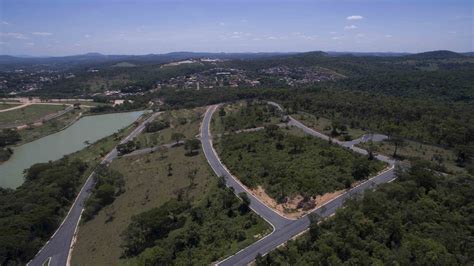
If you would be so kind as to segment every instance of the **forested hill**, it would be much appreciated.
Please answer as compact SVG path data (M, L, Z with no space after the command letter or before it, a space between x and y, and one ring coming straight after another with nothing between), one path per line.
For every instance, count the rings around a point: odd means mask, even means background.
M473 177L468 175L448 176L438 176L421 165L417 165L408 172L399 174L398 181L384 185L378 190L366 193L361 201L348 201L345 208L341 208L334 217L321 224L313 223L306 234L262 258L257 258L256 265L310 265L316 262L322 265L472 265L474 257L472 225L473 219L473 205L472 200L474 189Z
M338 89L384 94L392 96L469 103L474 100L474 57L448 51L435 51L416 54L398 56L382 54L376 56L369 54L356 55L348 54L333 54L320 51L302 53L196 53L182 52L157 55L153 54L137 56L90 54L75 56L52 58L14 58L7 56L0 57L0 69L5 68L13 69L26 64L35 67L44 67L45 64L59 68L68 65L63 71L70 71L76 76L71 79L63 79L43 84L41 89L27 94L35 96L60 97L98 93L108 90L119 90L129 87L141 92L152 90L158 82L166 83L171 79L186 79L193 75L214 79L215 72L204 72L210 69L235 70L240 71L241 80L252 80L259 82L255 89L308 87ZM178 64L172 67L162 68L164 63L177 61L191 58L217 58L224 59L212 62L199 61L192 64ZM249 87L248 83L238 83L238 89L244 89ZM292 80L304 81L290 85L287 81ZM13 80L8 83L13 86L17 80ZM13 62L13 67L4 62ZM93 73L89 69L99 69ZM318 76L326 78L319 81ZM179 84L173 87L179 88Z
M350 55L332 56L322 52L313 52L275 58L268 58L249 61L245 60L239 60L228 62L229 66L246 70L258 75L262 69L279 66L294 68L303 67L319 67L345 76L347 78L334 81L317 84L318 87L364 91L374 93L380 93L395 96L414 98L425 98L452 101L473 102L474 96L474 58L450 51L435 51L398 57L390 56L354 56Z
M437 50L439 51L434 51L419 53L405 56L406 58L417 59L446 59L461 58L465 58L466 56L462 54L446 50Z

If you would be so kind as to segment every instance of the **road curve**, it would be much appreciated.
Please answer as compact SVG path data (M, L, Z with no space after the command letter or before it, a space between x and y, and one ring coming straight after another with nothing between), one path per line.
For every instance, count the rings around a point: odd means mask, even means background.
M220 105L213 105L208 108L205 114L201 128L201 135L202 147L209 164L217 175L225 177L227 186L234 188L236 193L245 192L251 200L250 206L252 210L262 217L273 226L273 232L249 246L241 250L235 254L217 263L220 265L246 265L255 259L259 254L263 255L273 250L295 236L305 231L311 223L307 215L295 220L291 220L283 217L261 202L245 188L246 187L235 178L221 162L217 154L212 145L212 136L210 132L210 125L213 114ZM390 182L395 178L394 171L394 161L387 159L390 163L389 169L351 189L313 211L321 217L327 217L335 213L338 208L342 206L345 200L363 193L367 189L371 189L380 184ZM302 129L308 134L325 139L330 138L305 126L290 116L290 125L296 126ZM284 111L278 104L269 101L269 104L275 105L279 110ZM337 141L336 143L344 146L344 142ZM361 149L359 152L365 151Z
M87 179L81 189L67 215L57 230L50 239L37 254L27 265L32 266L40 266L50 258L49 266L63 266L68 264L68 260L71 244L78 224L80 220L81 214L86 200L90 194L94 185L94 171ZM154 113L144 121L119 143L125 143L134 138L143 131L147 122L153 121L152 120L161 113ZM116 148L115 148L107 154L101 162L101 164L109 164L118 154Z

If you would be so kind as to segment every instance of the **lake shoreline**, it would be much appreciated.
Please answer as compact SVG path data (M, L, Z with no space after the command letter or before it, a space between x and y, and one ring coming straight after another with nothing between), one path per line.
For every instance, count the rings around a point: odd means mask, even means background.
M55 132L21 145L12 147L13 153L11 157L6 161L0 163L0 187L7 188L15 188L23 183L19 181L24 170L29 168L33 164L56 160L62 157L87 147L87 142L92 143L99 139L113 134L125 127L130 125L142 116L147 111L124 112L120 113L100 114L91 116L79 115L67 125ZM84 120L81 118L89 118Z

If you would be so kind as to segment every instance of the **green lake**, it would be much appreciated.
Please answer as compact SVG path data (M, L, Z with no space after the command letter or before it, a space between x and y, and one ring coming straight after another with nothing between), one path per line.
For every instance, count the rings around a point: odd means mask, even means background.
M7 161L0 165L0 187L9 188L15 188L19 186L23 183L23 171L36 163L46 162L59 159L68 154L81 150L87 146L86 141L92 143L104 137L108 136L133 123L144 111L136 111L138 112L118 113L90 116L83 117L66 129L20 146L13 148L14 152L11 158Z

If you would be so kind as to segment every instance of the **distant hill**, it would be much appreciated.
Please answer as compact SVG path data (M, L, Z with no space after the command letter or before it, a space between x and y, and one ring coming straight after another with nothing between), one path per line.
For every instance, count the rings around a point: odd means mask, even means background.
M329 54L331 56L346 56L350 55L355 56L368 56L387 57L398 57L403 56L410 55L410 53L396 52L342 52L328 51L327 54Z
M20 68L47 68L64 70L76 67L87 67L91 65L97 66L105 64L111 66L125 61L135 65L146 64L159 64L188 59L200 58L223 59L253 59L266 58L290 55L296 53L222 53L178 52L172 52L174 53L160 54L134 55L106 55L98 53L90 53L79 55L56 57L19 57L7 55L0 55L0 70L8 70Z
M439 51L434 51L419 53L406 56L406 58L417 59L440 59L459 58L463 58L466 56L465 55L458 53L446 50L437 50Z

